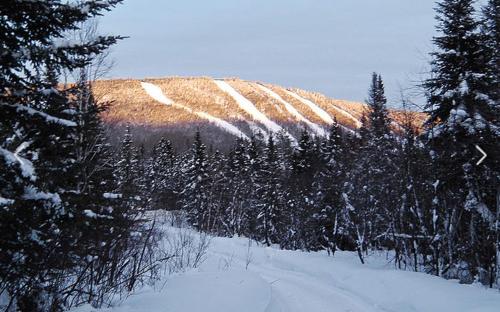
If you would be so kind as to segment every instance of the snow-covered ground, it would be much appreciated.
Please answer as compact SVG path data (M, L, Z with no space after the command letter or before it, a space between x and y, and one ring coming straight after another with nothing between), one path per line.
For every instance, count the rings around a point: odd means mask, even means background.
M212 238L206 259L201 266L185 273L167 277L154 288L146 288L129 297L117 307L100 310L108 312L259 312L298 311L302 312L337 311L392 311L396 312L431 311L468 311L475 312L500 311L500 292L475 285L461 285L456 282L421 273L394 270L383 255L369 257L366 265L361 265L355 254L350 252L338 252L333 258L322 252L311 253L281 250L271 247L259 246L245 238ZM85 306L74 310L73 312L87 312L95 310Z

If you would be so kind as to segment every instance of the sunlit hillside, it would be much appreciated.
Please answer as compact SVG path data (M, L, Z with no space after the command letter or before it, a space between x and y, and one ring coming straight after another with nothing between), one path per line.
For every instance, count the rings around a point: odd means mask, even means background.
M99 101L112 103L104 119L117 130L127 124L136 129L141 129L142 138L147 141L161 135L171 136L179 144L187 145L194 132L199 129L209 144L218 145L240 136L248 137L260 131L264 136L270 133L282 132L293 140L297 139L303 129L320 136L325 135L330 124L336 120L347 131L354 131L361 126L362 114L367 110L364 104L350 101L333 99L319 93L293 88L288 88L260 82L249 81L233 78L220 80L207 77L192 77L188 78L170 77L170 78L135 80L102 80L94 83L94 94ZM402 123L404 119L403 113L399 111L391 111L390 115L398 123ZM416 125L421 124L425 117L423 113L411 113Z

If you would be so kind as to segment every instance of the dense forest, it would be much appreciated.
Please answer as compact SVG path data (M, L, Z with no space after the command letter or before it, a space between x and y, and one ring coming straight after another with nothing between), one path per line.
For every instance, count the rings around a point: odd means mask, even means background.
M60 1L12 1L0 3L0 111L0 295L6 299L5 311L58 311L84 303L101 306L114 296L131 291L154 276L160 262L169 260L154 251L159 236L146 212L159 209L184 212L191 225L201 231L220 236L242 235L264 244L309 251L326 250L333 256L337 250L356 251L362 263L372 250L390 251L398 268L420 271L468 283L479 282L492 287L500 286L500 165L498 156L500 131L499 18L500 0L490 0L477 12L472 0L443 0L437 6L438 35L433 40L436 49L432 54L429 77L418 86L426 93L428 121L424 125L414 124L410 113L405 123L395 131L388 113L382 76L374 72L366 101L367 107L359 132L347 132L334 123L326 137L314 136L305 129L296 145L283 133L257 133L249 140L237 139L228 153L207 152L202 133L196 132L191 150L177 154L167 137L160 140L148 151L127 131L118 148L111 147L100 114L107 106L92 99L90 69L94 61L122 37L116 36L97 36L70 43L64 40L65 32L78 30L83 23L113 8L120 0L86 1L73 5ZM61 89L59 78L67 72L77 76L77 82ZM480 165L476 145L485 150L488 156Z

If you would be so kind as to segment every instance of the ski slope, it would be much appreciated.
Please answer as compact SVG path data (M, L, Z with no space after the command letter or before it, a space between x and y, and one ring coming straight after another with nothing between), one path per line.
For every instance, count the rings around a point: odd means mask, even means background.
M350 113L347 111L341 108L334 105L331 105L332 108L336 110L343 115L348 118L352 120L355 124L357 128L361 128L362 127L362 123Z
M191 113L196 115L202 119L204 119L215 125L223 130L236 136L249 140L248 136L241 131L235 126L224 120L211 115L209 113L198 111L194 111L190 108L184 105L179 104L166 97L162 90L157 86L153 84L145 82L141 82L141 85L148 95L157 101L164 104L183 109Z
M226 82L222 80L214 80L217 86L223 91L232 97L239 106L242 109L248 113L255 120L259 122L265 126L270 132L277 133L284 130L284 129L273 121L269 119L266 115L259 111L255 105L250 101L242 95ZM293 144L296 144L296 140L289 132L285 132L288 137L289 137Z
M247 99L238 92L231 86L226 82L222 80L215 80L215 82L220 89L230 95L236 102L239 106L256 120L260 122L267 128L272 132L278 132L283 129L277 124L271 120L256 108L254 104Z
M426 274L394 270L383 255L368 257L366 265L361 265L355 254L350 252L337 252L334 258L322 252L313 253L280 250L272 247L257 246L246 238L213 238L205 262L198 268L186 273L164 278L164 286L157 289L146 288L129 297L118 306L97 311L113 312L291 312L373 311L412 312L418 311L431 312L435 311L474 312L498 312L500 305L500 292L474 285L463 285ZM95 311L87 306L76 308L73 312L86 312Z
M303 122L308 125L309 128L316 134L320 136L326 136L326 133L324 129L318 125L312 122L303 116L294 106L287 102L279 95L270 89L259 83L256 85L263 91L271 97L280 102L291 115L293 115L296 120Z
M333 124L333 120L329 114L315 103L309 100L304 98L293 92L288 90L286 90L287 94L288 94L297 100L308 106L313 112L325 122L329 125Z

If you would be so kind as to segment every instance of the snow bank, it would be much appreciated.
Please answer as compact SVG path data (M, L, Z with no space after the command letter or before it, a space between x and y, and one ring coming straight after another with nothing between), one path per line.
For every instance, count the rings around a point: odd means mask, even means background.
M159 292L152 289L147 289L127 299L127 301L118 308L113 308L98 310L104 312L142 312L216 312L265 312L271 299L271 290L269 285L257 274L247 271L236 271L188 274L173 277L167 281L164 288ZM87 306L75 309L72 312L89 312L94 310Z
M270 89L260 84L256 85L267 94L279 102L284 105L285 109L299 121L303 122L315 133L320 136L325 136L326 134L323 128L307 119L291 104L287 102L279 95Z

